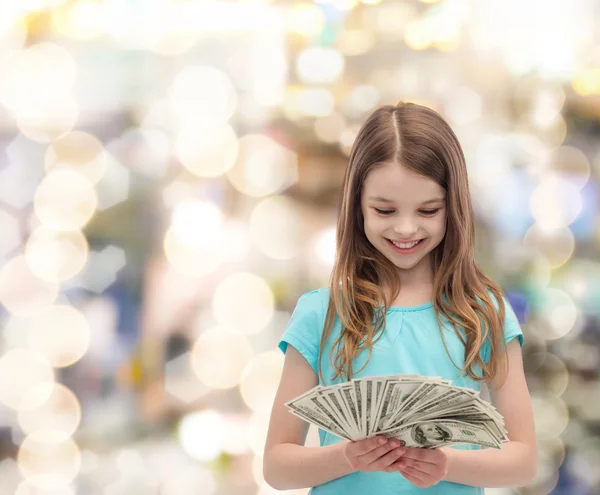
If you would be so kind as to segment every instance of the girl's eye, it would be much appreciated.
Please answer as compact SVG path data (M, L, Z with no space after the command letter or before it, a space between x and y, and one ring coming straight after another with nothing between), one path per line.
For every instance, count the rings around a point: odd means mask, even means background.
M375 211L379 214L384 215L388 215L392 214L395 210L384 210L376 208L375 207ZM420 210L420 212L426 215L432 215L438 212L440 210L438 209L435 209L431 210Z

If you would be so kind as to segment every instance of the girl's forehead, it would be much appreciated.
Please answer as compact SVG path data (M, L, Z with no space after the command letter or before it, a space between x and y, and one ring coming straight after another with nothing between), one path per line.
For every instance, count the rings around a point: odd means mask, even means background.
M391 166L387 165L371 170L368 174L363 185L363 193L365 193L366 199L373 199L377 200L387 199L394 202L396 201L407 200L422 202L435 198L444 198L444 189L432 179L416 173L398 165Z

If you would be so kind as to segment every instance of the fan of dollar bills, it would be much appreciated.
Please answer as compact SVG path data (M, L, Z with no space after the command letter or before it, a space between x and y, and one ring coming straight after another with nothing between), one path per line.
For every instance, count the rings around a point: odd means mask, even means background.
M399 439L402 445L410 447L435 448L447 445L470 444L496 448L508 440L503 418L490 403L481 399L478 392L468 388L455 386L440 377L401 374L397 375L365 377L326 387L319 385L305 393L285 403L291 413L320 428L339 437L354 441L378 435Z

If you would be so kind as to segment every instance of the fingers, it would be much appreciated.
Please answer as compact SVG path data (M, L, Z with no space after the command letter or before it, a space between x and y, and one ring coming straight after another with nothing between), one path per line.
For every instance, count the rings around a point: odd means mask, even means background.
M419 487L424 487L426 484L425 480L412 472L408 472L407 470L401 470L400 473L409 481L415 485Z
M373 451L379 448L386 446L388 442L387 438L383 436L378 436L354 442L354 455L361 456Z
M362 464L368 465L372 464L383 456L387 455L388 453L392 452L400 446L400 442L396 440L390 440L383 445L359 457ZM404 452L404 448L400 450L402 451L398 450L398 454L402 454ZM397 457L390 462L396 461L398 456L394 456ZM388 463L383 467L387 467Z
M430 463L436 465L443 461L446 455L443 451L436 449L412 448L406 448L406 452L403 458L418 461L425 463Z
M390 466L394 464L403 454L405 449L402 447L398 447L391 450L387 453L381 456L373 461L369 464L369 470L374 471L384 471Z

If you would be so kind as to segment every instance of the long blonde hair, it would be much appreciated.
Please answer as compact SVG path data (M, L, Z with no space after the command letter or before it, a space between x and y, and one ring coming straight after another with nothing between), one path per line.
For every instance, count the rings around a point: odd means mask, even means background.
M461 370L477 381L489 381L497 374L501 365L505 308L500 287L483 273L475 260L475 238L472 207L465 161L461 147L452 129L438 113L421 105L400 102L396 105L385 105L375 110L366 120L359 131L352 148L341 191L336 238L336 254L330 280L330 295L320 347L322 356L337 313L342 323L340 334L331 347L329 358L336 373L332 379L344 377L349 381L354 374L352 364L355 357L367 348L369 352L365 367L372 355L372 347L383 331L386 313L400 291L397 268L368 241L364 231L364 220L360 205L362 188L368 173L385 162L395 162L433 180L447 191L447 225L445 237L431 253L434 273L433 288L433 306L438 324L441 330L440 314L446 318L465 347L464 365ZM481 359L480 351L487 338L490 348L490 356L487 364ZM391 288L390 300L386 296L383 287ZM498 309L494 307L490 293L496 298ZM319 373L324 382L320 358ZM476 373L477 364L481 367L481 374Z

